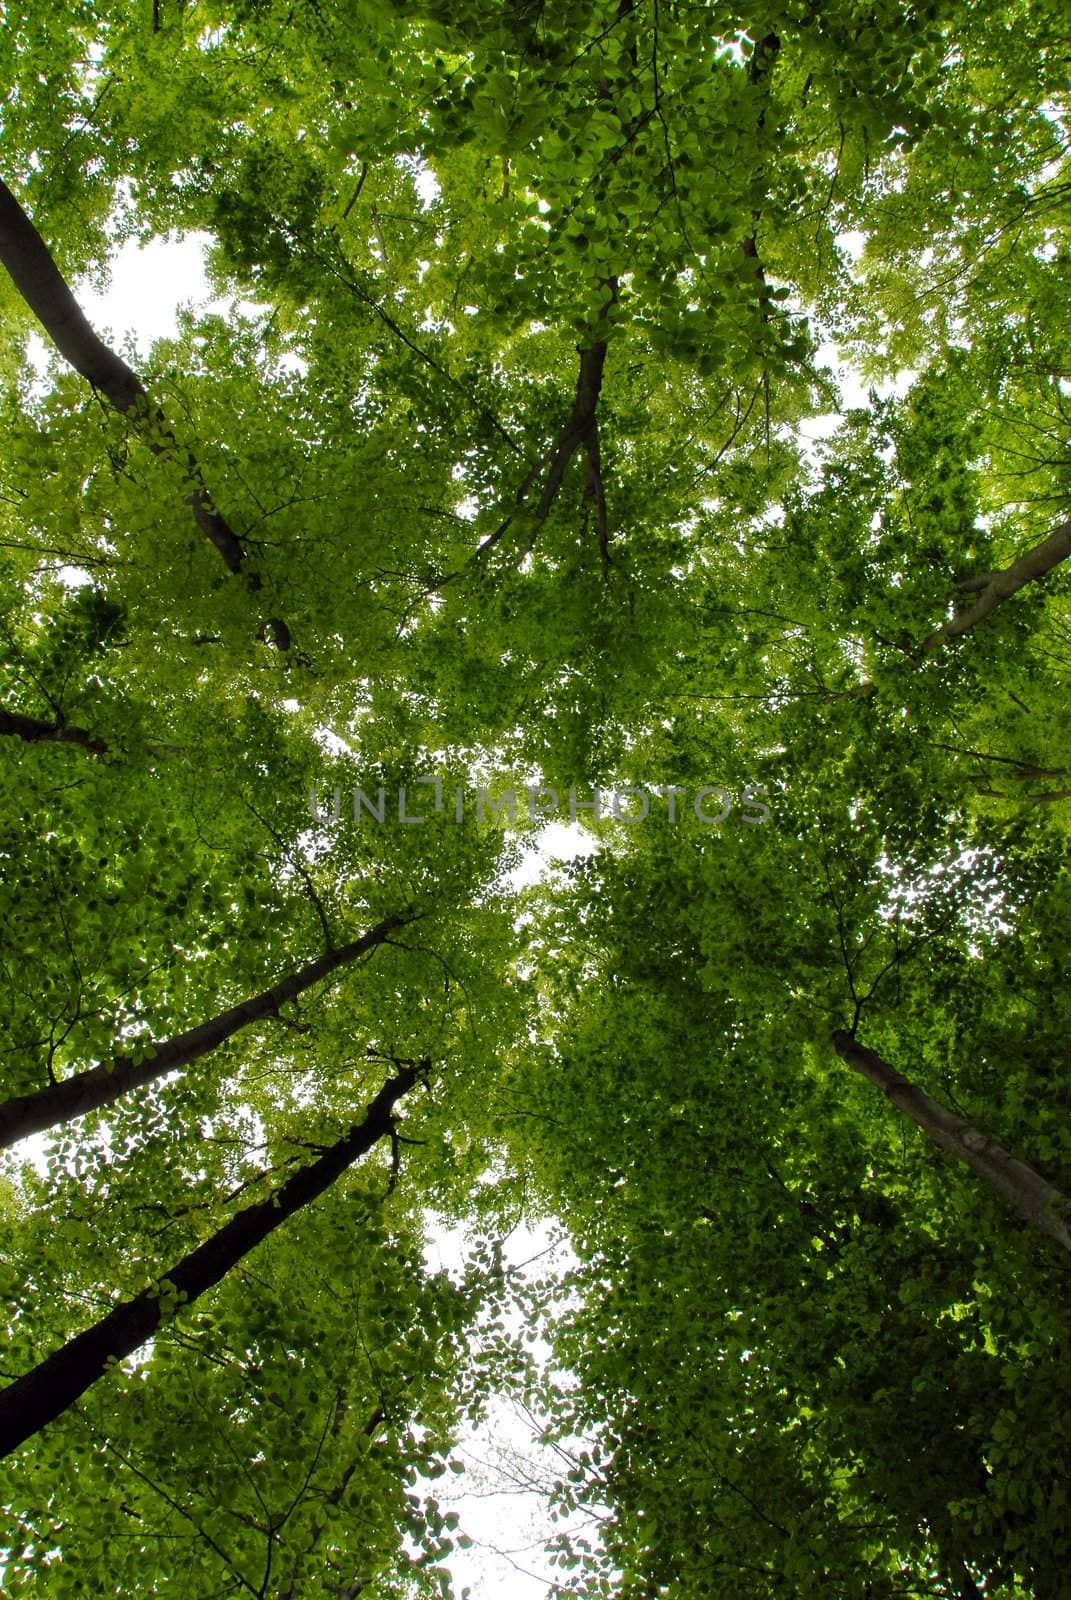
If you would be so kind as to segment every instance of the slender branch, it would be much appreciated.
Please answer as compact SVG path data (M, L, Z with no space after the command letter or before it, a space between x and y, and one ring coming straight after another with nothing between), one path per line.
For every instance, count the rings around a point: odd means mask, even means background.
M335 1487L322 1496L324 1506L336 1507L340 1504L354 1474L362 1463L367 1460L367 1449L362 1446L348 1463ZM362 1428L363 1438L371 1440L379 1426L387 1419L383 1408L377 1408ZM329 1523L325 1517L314 1522L310 1530L310 1538L304 1554L308 1557L313 1551ZM300 1563L291 1570L287 1589L280 1600L297 1600L297 1584ZM347 1408L336 1407L336 1418L331 1432L337 1437ZM352 1596L358 1595L366 1585L359 1580L345 1591Z
M1034 778L1053 777L1061 777L1066 775L1067 768L1044 768L1022 760L990 752L977 751L969 747L957 746L938 741L926 741L932 748L944 750L953 754L969 756L981 762L993 762L1017 768L1019 770L1007 775L1011 780L1024 781ZM972 780L982 780L986 774L978 773L968 774Z
M346 269L341 271L336 261L314 251L314 257L378 317L394 336L420 360L458 392L470 407L473 403L473 398L461 383L409 336L397 321L374 296L356 279L354 267L347 257L337 236L336 230L332 230L334 250ZM517 443L489 409L479 406L479 413L497 435L515 452L519 449Z
M1023 805L1033 805L1058 802L1071 798L1071 789L1065 789L1040 792L1032 794L1012 794L976 784L976 792L983 796L1013 800Z
M749 83L754 87L763 86L765 91L756 122L756 127L760 135L765 126L768 95L768 81L780 51L780 37L772 32L757 41L754 46L747 70ZM740 242L744 256L755 263L754 275L764 294L767 286L765 272L759 255L757 243L757 228L762 214L755 208L752 212L752 232ZM765 306L762 313L764 321L768 320L769 313Z
M256 1596L257 1591L206 1528L196 1519L192 1513L142 1470L133 1459L124 1455L119 1448L83 1416L87 1426L106 1450L110 1452L151 1491L162 1499L169 1508L190 1524L226 1568L230 1571L241 1588ZM124 1505L121 1509L140 1521L140 1514Z
M353 207L359 198L369 171L369 163L365 161L362 166L355 190L342 214L342 220L347 219Z
M243 794L242 802L258 822L262 825L285 855L287 860L301 878L320 925L326 951L331 952L335 949L334 940L324 906L310 875L299 855L289 850L284 839L256 809Z

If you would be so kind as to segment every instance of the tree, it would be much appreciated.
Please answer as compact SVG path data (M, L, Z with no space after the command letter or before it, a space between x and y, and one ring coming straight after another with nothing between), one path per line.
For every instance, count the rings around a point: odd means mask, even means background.
M324 0L64 7L12 11L2 62L0 564L0 1124L17 1144L4 1160L4 1414L31 1397L0 1472L4 1592L355 1597L449 1594L453 1527L430 1490L460 1429L499 1387L532 1404L569 1458L552 1501L598 1519L599 1543L562 1528L559 1592L593 1596L1063 1596L1068 1566L1062 1252L977 1177L981 1166L1062 1197L1071 1182L1063 1103L1068 895L1067 573L1067 86L1063 19L1041 0L894 0L739 12L618 0L591 9L375 0L355 13ZM84 288L120 242L199 231L224 310L182 311L176 334L140 351L84 317ZM518 1284L495 1254L517 1197L567 1228L578 1265L566 1283ZM582 818L595 854L521 892L510 877L541 824L523 806L527 786ZM422 1264L429 1212L468 1226L483 1242L455 1284ZM507 1309L545 1330L564 1383L513 1347ZM974 1173L895 1118L874 1083L972 1156ZM844 403L831 347L872 387Z

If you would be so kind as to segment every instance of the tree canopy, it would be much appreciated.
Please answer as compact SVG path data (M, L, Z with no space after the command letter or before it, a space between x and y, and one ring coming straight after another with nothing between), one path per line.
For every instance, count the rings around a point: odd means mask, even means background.
M631 0L586 6L490 0L155 0L134 6L11 0L0 45L0 913L0 1285L0 1582L6 1594L401 1600L452 1595L451 1553L468 1538L434 1488L499 1396L513 1396L555 1448L555 1595L611 1600L1068 1600L1071 1385L1066 1359L1071 1150L1066 1111L1071 895L1071 251L1068 15L1050 0L778 0L765 7ZM82 300L121 244L198 235L222 310L183 309L176 333L144 351L88 318ZM551 1221L571 1245L566 1274L519 1274L502 1255L512 1228ZM588 853L533 877L530 852L548 819L580 822ZM427 1264L434 1219L467 1230L471 1251L456 1277Z

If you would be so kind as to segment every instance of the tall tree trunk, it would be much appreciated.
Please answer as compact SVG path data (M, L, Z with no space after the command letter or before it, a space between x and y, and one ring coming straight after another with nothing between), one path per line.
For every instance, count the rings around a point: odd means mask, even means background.
M832 1043L842 1059L881 1089L897 1109L917 1123L940 1147L969 1164L976 1173L1001 1194L1005 1201L1036 1229L1071 1251L1071 1200L1029 1166L1016 1159L994 1141L909 1082L880 1056L859 1044L848 1032L839 1029L832 1035Z
M32 1092L0 1103L0 1148L55 1125L66 1123L110 1104L130 1090L142 1086L211 1052L244 1027L276 1015L280 1007L329 975L383 943L393 931L412 921L411 913L388 916L367 933L336 950L328 952L270 988L157 1046L147 1059L136 1063L124 1055Z
M59 270L44 240L9 188L0 179L0 259L23 298L65 359L123 414L129 416L154 453L180 459L192 491L185 498L202 533L211 541L232 573L244 573L249 590L260 590L263 580L247 566L247 552L237 535L214 505L197 461L188 451L184 458L161 410L153 406L139 377L96 335ZM283 620L271 617L264 624L281 651L290 648L289 632Z
M383 1086L361 1121L314 1162L300 1170L268 1198L241 1211L203 1243L178 1261L163 1277L191 1305L290 1216L325 1192L347 1168L392 1130L393 1107L420 1077L423 1066L406 1066ZM108 1362L130 1356L154 1334L162 1320L160 1292L147 1290L117 1306L93 1326L80 1333L0 1392L0 1458L7 1455L61 1414L104 1374Z

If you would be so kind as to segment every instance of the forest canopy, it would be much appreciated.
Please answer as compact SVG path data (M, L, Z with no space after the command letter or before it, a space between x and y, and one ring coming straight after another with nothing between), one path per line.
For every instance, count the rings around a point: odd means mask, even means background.
M139 0L139 4L4 0L0 47L0 1135L0 1585L7 1596L451 1600L468 1535L446 1492L503 1401L524 1412L547 1451L548 1592L562 1600L1069 1600L1071 1376L1068 1366L1071 680L1071 17L1051 0L777 0L771 4L458 0ZM84 309L124 244L202 238L214 300L143 351ZM520 1272L507 1250L517 1228L567 1240L565 1270ZM461 1271L432 1266L437 1227L469 1241ZM549 821L571 823L583 851L547 866Z

